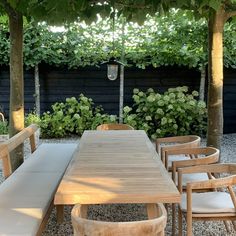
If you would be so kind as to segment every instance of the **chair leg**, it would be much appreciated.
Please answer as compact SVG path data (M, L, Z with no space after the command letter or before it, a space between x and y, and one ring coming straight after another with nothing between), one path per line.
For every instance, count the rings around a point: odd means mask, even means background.
M174 204L172 204L172 236L175 236L176 232L175 227L176 229L176 205Z
M236 222L234 221L232 221L233 227L236 232Z
M158 234L157 236L165 236L165 231L164 230L159 233Z
M178 207L178 235L181 236L182 236L182 229L183 231L182 223L183 217L181 209Z
M81 206L81 211L80 214L81 212L80 216L83 218L87 218L88 207L89 206L84 204L82 205Z
M229 223L231 222L225 221L222 222L224 223L227 233L230 233L231 231Z
M192 236L192 216L190 213L189 215L187 211L187 236Z
M64 217L64 205L56 205L56 210L57 214L56 212L57 218L57 223L59 224L63 223Z
M157 217L158 217L158 213L157 204L151 203L147 203L149 204L146 204L148 219L153 219Z
M166 209L167 214L168 214L169 204L168 203L164 203L164 205Z

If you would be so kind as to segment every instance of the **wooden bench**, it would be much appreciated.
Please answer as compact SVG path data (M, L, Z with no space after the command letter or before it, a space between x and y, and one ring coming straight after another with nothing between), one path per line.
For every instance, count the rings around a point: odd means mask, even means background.
M75 143L70 144L60 143L41 144L38 148L36 148L35 139L35 133L38 128L36 125L31 125L0 145L0 159L2 159L3 165L3 173L6 179L0 186L0 234L5 236L10 235L35 235L41 235L53 207L53 201L55 192L72 157L72 155L78 145ZM12 173L9 153L29 138L30 141L31 151L30 157L26 159L22 165L13 173Z

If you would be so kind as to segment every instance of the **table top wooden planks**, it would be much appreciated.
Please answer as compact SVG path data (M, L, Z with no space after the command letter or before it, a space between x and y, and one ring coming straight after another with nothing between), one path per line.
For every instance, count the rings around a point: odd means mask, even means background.
M152 144L144 131L138 130L118 130L114 131L85 131L81 138L79 147L75 152L55 195L54 202L56 205L77 204L94 204L127 203L175 203L180 202L180 194L162 163Z

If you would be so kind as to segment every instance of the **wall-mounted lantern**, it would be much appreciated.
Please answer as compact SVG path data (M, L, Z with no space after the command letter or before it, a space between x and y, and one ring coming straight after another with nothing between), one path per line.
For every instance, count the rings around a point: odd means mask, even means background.
M116 58L112 57L109 60L109 61L102 63L107 65L107 76L109 80L113 80L112 81L117 79L119 70L119 66L124 64L120 62L114 59Z

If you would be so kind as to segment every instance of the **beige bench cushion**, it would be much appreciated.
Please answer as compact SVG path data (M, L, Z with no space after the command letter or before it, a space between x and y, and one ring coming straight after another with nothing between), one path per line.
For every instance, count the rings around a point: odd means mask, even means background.
M36 150L15 172L0 185L0 235L30 235L35 236L52 200L53 200L55 192L64 173L72 157L73 153L77 146L77 142L73 144L41 144Z
M34 204L38 204L37 207L42 207L42 203L43 205L46 199L47 203L52 198L57 187L61 179L60 173L14 173L2 183L0 189L0 208L11 207L18 207L25 204L30 207L37 206Z
M41 220L41 217L38 216L36 208L32 214L32 212L28 213L27 212L20 209L0 209L0 216L1 214L0 221L0 235L3 236L35 236L38 228L39 228Z
M13 173L10 178L6 179L1 185L0 190L0 212L3 212L4 212L4 216L0 213L0 235L8 235L7 233L8 231L17 233L16 235L24 234L27 230L28 234L25 235L35 235L38 230L38 228L42 221L52 200L53 200L54 194L60 181L61 177L61 173ZM16 220L19 215L20 218Z
M232 212L236 212L230 196L228 193L224 192L206 192L204 193L193 193L192 196L192 212L195 213L221 213ZM182 194L181 204L180 206L182 210L186 212L187 210L187 201L186 194Z
M59 172L63 174L72 157L73 153L75 150L78 144L76 143L63 144L59 143L55 144L54 143L52 144L42 144L37 148L35 152L31 154L29 158L25 160L24 164L19 167L16 171L17 172Z

